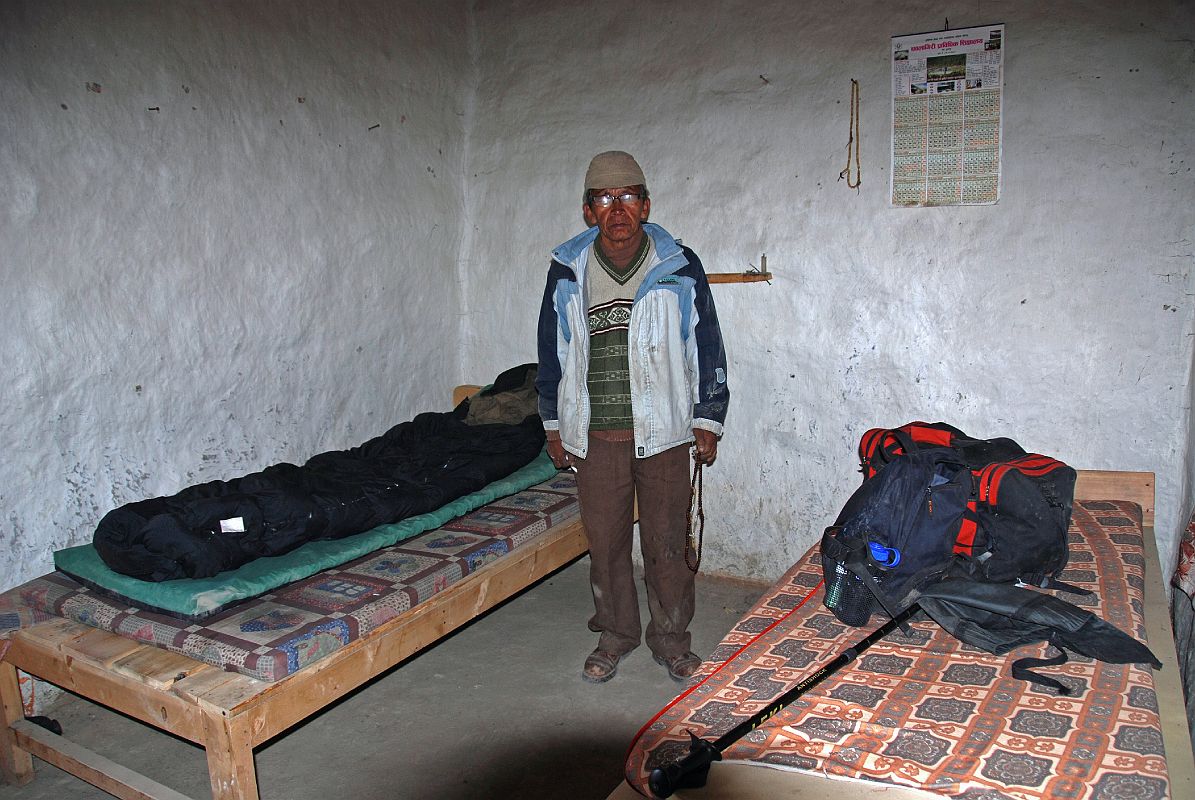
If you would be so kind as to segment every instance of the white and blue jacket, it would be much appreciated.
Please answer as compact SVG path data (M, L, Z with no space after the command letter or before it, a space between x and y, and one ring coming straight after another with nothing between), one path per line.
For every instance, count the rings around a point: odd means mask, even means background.
M656 256L633 300L628 332L630 381L636 457L648 457L693 440L692 428L703 428L721 436L729 399L725 352L709 284L699 258L657 225L645 222L643 229L653 240ZM599 233L595 226L554 249L538 324L539 363L536 384L539 395L539 412L546 430L558 430L564 449L582 459L588 454L590 405L587 383L590 349L588 321L587 263L589 248Z

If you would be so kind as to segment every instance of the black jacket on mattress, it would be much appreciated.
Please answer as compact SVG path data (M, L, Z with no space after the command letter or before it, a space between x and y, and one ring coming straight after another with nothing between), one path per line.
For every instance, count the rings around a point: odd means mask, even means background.
M229 481L214 481L189 487L172 496L134 502L112 510L100 520L93 544L104 562L114 571L149 581L209 577L260 557L283 554L311 540L341 538L430 511L506 476L535 459L545 442L541 420L534 412L517 424L467 424L468 400L451 413L423 413L350 450L326 452L313 457L302 466L284 463Z

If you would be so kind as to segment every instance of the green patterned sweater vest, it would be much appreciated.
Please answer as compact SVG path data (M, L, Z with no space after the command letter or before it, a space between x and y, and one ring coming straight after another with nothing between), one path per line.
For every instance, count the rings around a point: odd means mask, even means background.
M590 270L588 323L590 338L590 356L587 382L591 409L590 430L631 430L633 426L629 378L628 335L632 303L654 250L649 236L644 236L644 242L626 269L620 271L605 258L596 241L591 250Z

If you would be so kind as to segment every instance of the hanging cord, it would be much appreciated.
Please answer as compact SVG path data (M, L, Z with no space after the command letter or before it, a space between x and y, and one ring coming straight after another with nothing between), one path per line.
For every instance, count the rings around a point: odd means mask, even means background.
M859 127L860 109L860 88L857 80L851 78L850 121L850 129L847 150L847 160L846 167L840 173L839 180L845 179L849 188L858 188L861 184L860 140L861 136ZM854 183L851 177L852 167L852 160L854 168ZM852 153L852 144L854 148Z
M705 516L702 505L702 464L695 462L692 475L691 492L686 525L687 531L685 553L685 563L694 574L698 571L701 559ZM694 508L696 510L697 526L694 530Z

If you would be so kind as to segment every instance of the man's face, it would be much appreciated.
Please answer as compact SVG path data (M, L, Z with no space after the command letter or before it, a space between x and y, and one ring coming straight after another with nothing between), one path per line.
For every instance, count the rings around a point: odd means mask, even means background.
M644 191L642 186L622 186L605 188L591 191L590 197L608 195L614 198L612 204L604 208L596 202L589 202L583 206L583 214L587 224L598 226L601 238L608 244L615 245L638 241L643 222L648 220L650 209L650 199L640 198L628 203L622 201L620 197L628 193L639 195Z

